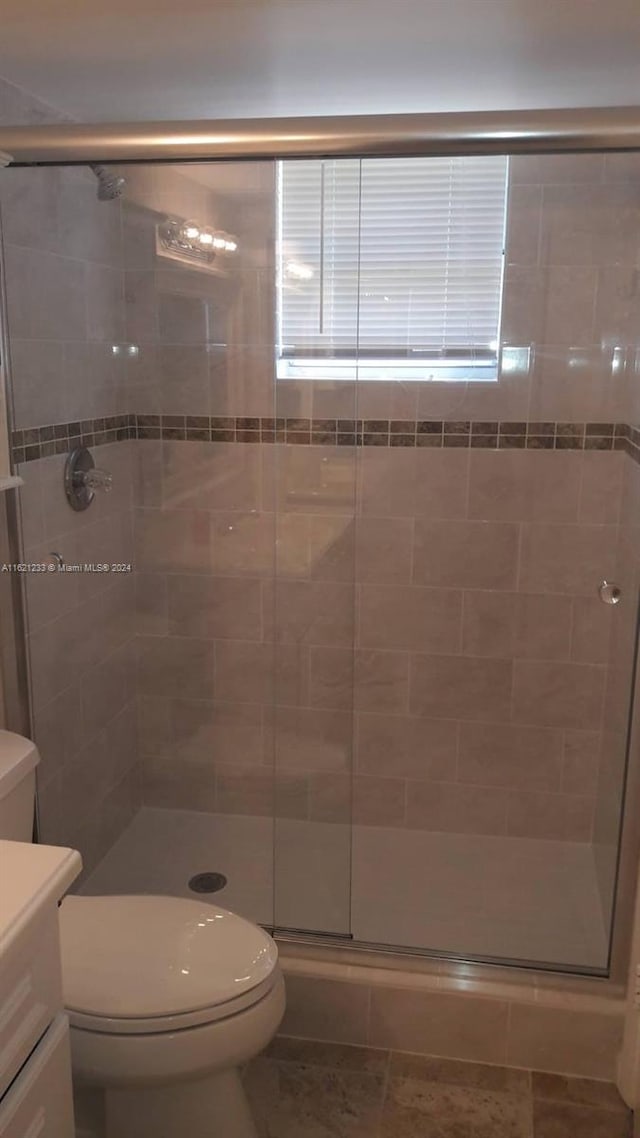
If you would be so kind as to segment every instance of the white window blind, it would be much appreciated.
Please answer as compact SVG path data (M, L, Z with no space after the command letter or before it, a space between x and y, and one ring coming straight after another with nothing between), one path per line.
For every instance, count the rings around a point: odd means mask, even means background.
M299 357L413 359L495 361L499 336L505 224L507 169L506 156L474 157L288 161L280 164L280 355L287 360Z

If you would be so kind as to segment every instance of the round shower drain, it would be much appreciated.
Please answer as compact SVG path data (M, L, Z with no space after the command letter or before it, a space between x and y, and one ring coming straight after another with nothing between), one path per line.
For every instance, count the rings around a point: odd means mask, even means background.
M198 893L211 893L220 891L227 885L227 878L223 874L215 872L204 872L195 875L189 880L188 885L191 891Z

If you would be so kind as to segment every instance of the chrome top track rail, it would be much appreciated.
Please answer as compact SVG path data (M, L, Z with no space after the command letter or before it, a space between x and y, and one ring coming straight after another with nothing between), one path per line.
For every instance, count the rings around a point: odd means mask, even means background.
M640 149L640 106L634 107L499 112L253 119L181 122L146 122L127 124L73 124L21 127L0 127L0 149L14 166L229 160L249 160L285 158L393 156L510 153L620 151Z

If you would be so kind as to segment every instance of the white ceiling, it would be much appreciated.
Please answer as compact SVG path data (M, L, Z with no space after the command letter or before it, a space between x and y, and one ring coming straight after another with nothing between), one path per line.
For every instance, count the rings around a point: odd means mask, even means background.
M640 103L640 0L92 0L2 0L0 11L0 75L77 119L91 121L232 117L618 105Z

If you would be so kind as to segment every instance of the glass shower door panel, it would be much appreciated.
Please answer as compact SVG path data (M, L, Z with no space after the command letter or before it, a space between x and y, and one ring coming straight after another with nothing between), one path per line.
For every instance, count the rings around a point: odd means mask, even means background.
M335 179L335 162L282 163L279 178L279 337L276 362L276 441L270 456L274 473L277 540L274 635L276 667L274 730L276 785L275 855L275 921L280 927L346 936L350 933L355 601L355 363L343 358L336 378L336 362L342 346L356 343L357 311L359 162L345 162L346 180ZM344 243L339 254L322 238L337 213L342 220ZM337 287L342 300L339 313L332 302Z
M145 757L143 803L163 808L160 821L166 826L176 814L184 829L169 846L180 863L191 867L182 888L203 888L205 897L267 926L273 920L273 770L266 725L270 699L268 664L269 585L273 575L273 534L269 532L269 505L263 497L260 417L270 406L273 390L271 360L272 326L263 293L273 239L268 209L273 168L270 163L224 163L143 169L132 185L137 194L124 220L131 247L127 295L132 329L143 339L131 377L137 400L148 414L159 410L162 440L156 443L152 419L143 418L138 460L148 469L159 463L159 485L136 513L143 597L158 595L156 623L147 624L140 678L143 695L151 695L169 721L170 747ZM211 893L209 873L222 875L224 888ZM154 678L158 658L164 662L164 690Z
M39 775L41 836L82 849L89 891L204 896L268 926L273 924L273 779L271 734L273 510L262 480L261 417L273 414L273 164L127 165L122 197L98 199L96 177L88 170L9 171L2 188L15 426L44 443L38 455L34 445L19 454L25 559L41 560L55 549L66 563L117 562L133 566L131 574L46 575L46 581L26 582L35 734L43 759ZM65 500L63 478L66 451L83 443L113 478L113 489L76 514Z
M379 421L380 445L359 450L357 519L358 659L377 675L376 684L360 690L356 711L357 773L354 783L352 925L353 939L469 958L512 961L597 973L608 967L635 658L638 597L638 451L625 424L637 424L640 407L637 355L640 332L633 281L640 230L640 156L589 155L510 158L498 362L496 378L369 382L360 360L357 417ZM376 160L363 161L361 233L369 232L367 178ZM452 238L457 268L476 248Z

